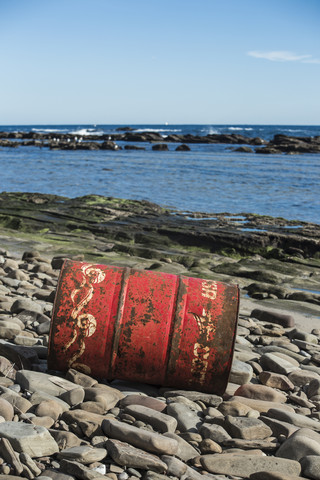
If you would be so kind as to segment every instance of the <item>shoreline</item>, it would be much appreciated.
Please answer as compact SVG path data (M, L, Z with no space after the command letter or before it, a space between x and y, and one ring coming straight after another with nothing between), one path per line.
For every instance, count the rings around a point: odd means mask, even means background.
M237 283L241 290L241 312L248 314L255 308L265 308L294 315L298 325L311 332L320 322L320 226L309 222L288 221L284 219L243 213L237 216L225 213L212 215L197 213L189 214L168 210L146 201L137 201L90 195L73 199L51 195L28 193L0 193L0 246L19 255L28 250L38 250L42 256L49 257L59 256L118 266L161 271L181 275L212 279L229 283Z
M293 233L283 219L254 216L258 232L238 232L235 223L240 220L223 213L215 219L199 218L189 219L149 203L94 196L75 199L36 194L1 194L0 199L0 435L1 439L0 478L14 480L19 478L104 480L209 480L215 478L286 479L311 478L310 471L318 471L320 434L319 392L320 384L320 251L312 252L312 245L319 245L319 225L305 224L302 231ZM94 362L108 362L109 326L100 337L79 322L83 317L95 320L94 316L84 313L74 317L73 289L62 314L69 327L59 331L63 346L74 344L72 351L61 348L61 364L52 363L52 331L56 319L53 315L60 269L64 258L157 271L239 284L241 290L240 309L229 379L225 392L217 392L215 372L220 360L212 344L204 345L197 343L213 360L213 380L199 384L199 370L190 369L192 359L180 347L173 347L176 354L182 350L187 383L183 390L164 379L160 385L143 383L148 363L149 330L141 330L142 348L136 350L139 359L138 368L134 369L135 361L125 364L126 372L120 369L106 378L94 377L87 354L99 341L99 348L94 350ZM219 315L220 307L213 300L212 305L222 339L216 334L216 342L224 341L225 324ZM121 323L116 330L135 352L136 342ZM131 311L130 322L146 320L136 302ZM85 294L94 281L86 284L85 278L76 276L70 285L84 287ZM292 247L298 241L309 251ZM123 351L117 345L113 352L121 357ZM140 295L142 304L148 298Z
M233 152L264 154L301 154L308 153L315 154L320 153L320 136L308 137L300 137L277 134L269 141L259 137L254 138L236 133L226 134L220 134L216 133L204 135L178 134L162 135L158 132L137 132L124 128L124 133L100 134L91 134L83 136L77 134L56 132L52 133L28 132L12 132L0 131L0 147L6 147L15 148L19 146L35 146L41 148L48 148L52 150L112 150L117 151L123 148L129 150L145 150L145 146L137 146L136 143L153 143L152 150L159 151L169 151L168 143L176 145L175 150L185 152L191 150L190 144L223 144L234 147ZM125 143L124 147L115 142Z

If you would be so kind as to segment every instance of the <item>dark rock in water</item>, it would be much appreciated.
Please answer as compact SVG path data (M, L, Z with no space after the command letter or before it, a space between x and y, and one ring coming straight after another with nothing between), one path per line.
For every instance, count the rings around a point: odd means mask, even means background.
M167 144L163 144L159 143L160 144L156 144L152 146L152 150L157 151L168 151L169 149L168 150L168 146Z
M128 132L123 136L122 140L127 141L149 142L154 141L162 141L163 139L162 135L156 132L152 132L134 133Z
M168 142L172 142L179 143L184 140L184 135L171 134L166 137L166 141Z
M175 150L176 151L189 151L191 150L189 146L185 144L182 144L178 146L177 147Z
M242 147L239 147L233 150L235 152L250 153L254 153L252 149L250 147L244 146L240 146Z
M142 147L134 145L125 145L124 148L126 150L145 150L145 147Z
M128 126L124 126L126 127L120 127L116 128L116 131L120 132L123 131L133 131L134 129Z
M249 143L252 145L262 145L266 143L267 142L259 137L255 137L255 138L249 140Z
M255 151L258 154L279 154L283 153L278 149L267 146L266 147L256 148Z
M117 144L112 141L106 141L102 143L100 147L103 150L117 150L121 149Z

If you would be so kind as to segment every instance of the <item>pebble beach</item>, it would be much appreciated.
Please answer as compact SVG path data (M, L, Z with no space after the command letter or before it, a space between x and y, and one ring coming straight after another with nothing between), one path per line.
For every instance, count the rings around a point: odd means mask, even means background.
M236 479L271 480L320 479L320 359L318 225L306 223L301 231L292 233L290 222L268 218L250 218L254 232L241 232L241 221L223 214L215 221L203 218L191 220L145 202L128 202L91 196L76 201L36 194L1 194L0 201L0 424L0 478L11 480L17 478L71 480L75 479L150 480L219 480ZM241 291L240 310L231 375L224 395L181 390L115 379L111 381L99 380L70 368L66 373L48 370L47 359L52 310L60 268L64 258L169 272L237 283ZM84 215L75 230L71 215L79 215L84 211L94 221L88 222Z

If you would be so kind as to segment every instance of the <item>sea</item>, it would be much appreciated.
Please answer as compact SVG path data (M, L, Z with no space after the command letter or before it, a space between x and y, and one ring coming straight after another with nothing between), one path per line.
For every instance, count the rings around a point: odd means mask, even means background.
M222 144L191 144L189 152L175 151L177 144L168 143L169 151L153 151L151 143L138 143L134 145L145 147L145 150L91 151L85 150L67 151L29 146L14 148L0 147L0 191L47 193L70 197L76 197L91 194L128 199L145 200L176 210L187 212L223 213L240 214L246 212L320 224L320 154L272 155L233 152L235 146ZM320 126L260 125L165 125L28 125L0 126L0 131L11 132L15 131L53 133L73 133L84 141L89 134L99 135L119 133L119 128L130 127L136 132L159 132L164 138L171 134L189 134L198 135L239 133L249 138L258 137L268 141L276 134L303 137L320 135ZM125 142L117 142L119 146L124 146Z

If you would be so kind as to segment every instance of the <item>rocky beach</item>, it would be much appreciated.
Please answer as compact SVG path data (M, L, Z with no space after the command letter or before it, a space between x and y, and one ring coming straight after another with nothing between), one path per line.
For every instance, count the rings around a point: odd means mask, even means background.
M290 136L283 134L277 134L268 141L259 137L249 137L238 133L197 135L193 134L177 134L163 135L158 132L136 132L130 127L118 128L119 133L105 134L87 134L83 136L78 134L54 132L50 133L43 133L31 131L0 132L0 147L7 147L14 148L21 146L47 148L54 150L119 150L123 148L127 150L143 150L147 148L136 144L143 144L152 143L152 150L159 151L168 151L171 143L176 151L191 151L191 144L223 144L228 146L233 145L232 150L236 152L264 154L297 154L320 153L320 136ZM124 142L124 146L120 146L117 142Z
M149 480L219 480L236 479L269 480L320 479L320 284L319 225L241 212L237 215L224 213L182 212L163 208L146 201L125 200L95 195L73 198L41 194L3 192L0 198L0 478L11 480L17 478L70 480L74 479ZM241 292L240 309L233 364L228 386L223 396L192 391L114 380L107 383L71 369L64 373L47 370L47 352L52 310L60 268L65 258L185 275L238 284Z

